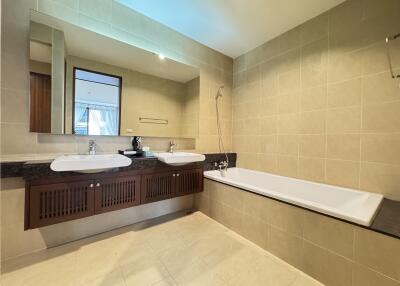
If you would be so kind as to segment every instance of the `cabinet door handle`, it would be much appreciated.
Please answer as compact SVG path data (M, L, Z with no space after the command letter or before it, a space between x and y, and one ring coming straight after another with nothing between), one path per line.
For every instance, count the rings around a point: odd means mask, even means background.
M95 187L94 186L93 182L92 185L91 183L89 187L91 188Z
M96 187L100 187L100 183L96 183Z

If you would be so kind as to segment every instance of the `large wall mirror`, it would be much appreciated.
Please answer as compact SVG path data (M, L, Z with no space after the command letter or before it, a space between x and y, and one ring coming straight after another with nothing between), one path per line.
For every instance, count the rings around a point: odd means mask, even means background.
M198 69L175 61L117 40L96 33L32 10L30 26L30 131L43 133L87 135L136 136L195 138L198 134L198 122L200 73Z

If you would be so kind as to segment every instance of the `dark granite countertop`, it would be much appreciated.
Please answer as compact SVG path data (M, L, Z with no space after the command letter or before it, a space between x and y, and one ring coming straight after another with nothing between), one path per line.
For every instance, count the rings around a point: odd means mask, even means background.
M50 169L51 160L41 161L36 161L18 162L5 162L0 164L1 170L1 178L16 177L22 177L27 180L32 180L44 177L58 177L75 175L77 176L82 174L74 172L55 172ZM371 226L367 228L378 232L387 235L400 239L400 202L391 200L385 198L382 203L380 208ZM113 169L111 172L116 172L134 170L142 170L148 168L160 168L168 166L166 164L161 162L154 157L133 157L131 166ZM221 153L214 153L210 154L205 154L206 160L202 162L194 165L202 165L205 170L212 170L216 169L215 162L224 161L225 159L225 155ZM228 153L229 167L235 167L237 157L236 153Z
M43 177L58 177L80 175L80 173L72 172L56 172L51 170L50 167L52 160L35 160L33 161L11 162L4 162L0 164L1 170L1 178L18 177L22 177L27 180L31 180ZM129 166L120 168L115 168L109 172L117 172L133 170L142 170L148 168L162 168L170 165L168 165L160 161L155 157L131 157L133 163ZM214 153L210 154L205 154L206 158L206 161L193 165L203 165L205 170L211 170L215 169L215 162L217 162L225 160L225 155L221 153ZM236 167L236 153L228 153L229 165L231 167Z

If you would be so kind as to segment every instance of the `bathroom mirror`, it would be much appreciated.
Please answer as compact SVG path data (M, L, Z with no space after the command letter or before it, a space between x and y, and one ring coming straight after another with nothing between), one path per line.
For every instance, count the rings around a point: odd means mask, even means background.
M128 136L139 136L193 138L197 137L198 131L199 90L200 74L198 69L131 45L35 11L31 11L30 34L30 77L31 81L30 110L30 132L60 134Z

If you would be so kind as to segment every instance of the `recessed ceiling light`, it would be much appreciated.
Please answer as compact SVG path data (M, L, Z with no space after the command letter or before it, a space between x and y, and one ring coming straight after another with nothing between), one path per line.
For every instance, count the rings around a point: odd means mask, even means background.
M158 55L159 59L164 60L165 58L166 57L162 54L160 54Z

